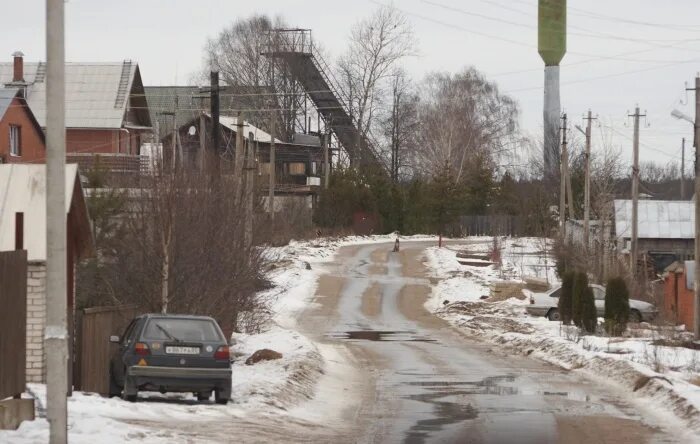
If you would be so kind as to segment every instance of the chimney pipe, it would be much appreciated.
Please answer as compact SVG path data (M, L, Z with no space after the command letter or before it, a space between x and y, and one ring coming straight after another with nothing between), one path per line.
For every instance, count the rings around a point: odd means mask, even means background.
M24 72L23 65L23 58L24 54L20 51L17 51L12 54L13 56L13 82L24 82L24 78L23 76Z

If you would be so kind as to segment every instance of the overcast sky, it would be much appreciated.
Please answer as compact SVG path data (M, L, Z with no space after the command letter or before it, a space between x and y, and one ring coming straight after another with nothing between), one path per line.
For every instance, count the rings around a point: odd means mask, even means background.
M648 113L648 127L642 128L640 158L664 163L680 161L681 137L689 138L686 159L692 157L692 125L672 118L669 114L674 107L693 117L693 93L684 93L685 81L690 85L700 68L700 2L696 0L569 0L568 26L568 52L562 64L562 106L574 124L582 124L581 117L590 107L605 127L594 130L594 144L601 145L601 130L613 126L614 142L622 146L625 157L631 158L632 123L626 116L637 104ZM203 47L207 39L234 20L258 13L283 16L290 25L313 29L313 35L334 58L344 50L350 28L354 22L372 13L383 0L187 0L67 0L66 5L67 61L120 61L128 58L138 62L145 85L185 84L192 73L201 67ZM419 55L406 62L406 67L417 79L432 71L453 72L471 64L499 83L501 90L512 95L521 105L521 124L526 133L536 136L541 132L543 64L536 50L537 0L402 0L394 3L412 21L419 44ZM26 0L21 2L5 2L0 19L0 53L9 61L14 50L22 50L29 61L45 60L45 1ZM686 160L686 170L690 174L693 162Z

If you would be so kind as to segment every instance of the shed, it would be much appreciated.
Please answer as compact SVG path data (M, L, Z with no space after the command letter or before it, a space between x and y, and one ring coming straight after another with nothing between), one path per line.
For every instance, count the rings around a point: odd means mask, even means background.
M0 168L0 251L22 249L27 251L28 263L27 286L27 323L33 327L27 331L27 381L32 382L44 382L45 378L43 330L45 326L46 314L46 224L46 166L42 164L2 164ZM69 163L66 167L65 185L67 236L67 291L68 319L71 320L74 310L75 266L80 259L91 256L94 250L94 245L87 208L79 178L77 165Z
M694 201L639 200L638 205L638 232L639 252L644 253L654 260L656 270L661 273L671 262L694 258ZM629 250L632 231L632 200L615 200L615 235L622 250Z

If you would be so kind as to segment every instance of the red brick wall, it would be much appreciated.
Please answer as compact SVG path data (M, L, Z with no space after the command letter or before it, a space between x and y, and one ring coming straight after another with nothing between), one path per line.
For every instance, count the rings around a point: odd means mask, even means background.
M67 152L72 153L108 153L139 154L140 140L139 134L135 131L131 131L112 129L67 129Z
M678 324L684 324L688 330L692 330L693 323L694 303L694 292L686 287L686 279L685 272L676 273L670 272L666 274L664 289L664 307L666 316Z
M28 109L23 105L24 101L16 97L12 102L10 107L0 121L0 155L6 163L16 163L39 162L45 160L45 145L39 130L32 122ZM10 156L9 151L9 125L19 125L21 128L21 156Z

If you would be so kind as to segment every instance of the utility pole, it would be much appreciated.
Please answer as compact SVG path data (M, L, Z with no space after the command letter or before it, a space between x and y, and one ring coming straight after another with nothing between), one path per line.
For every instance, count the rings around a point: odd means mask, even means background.
M329 146L331 141L331 134L329 130L326 130L322 138L323 145L324 167L323 165L324 175L324 188L328 189L329 185L330 169Z
M183 156L181 144L179 138L179 134L178 121L177 114L179 106L179 98L176 92L174 100L173 123L173 149L172 170L175 171L177 167L177 157L179 156L181 163Z
M268 200L270 215L271 227L271 231L274 232L275 206L274 207L275 197L274 193L276 182L276 170L275 166L276 162L275 129L276 121L275 116L274 105L270 115L270 140L269 167L269 189Z
M684 201L685 195L685 180L684 176L685 166L685 138L686 137L682 138L682 155L681 159L680 180L680 199Z
M66 185L65 176L65 155L66 150L65 127L65 57L64 0L47 0L46 5L47 28L46 33L47 61L47 90L46 95L47 107L46 142L47 147L46 166L46 238L47 257L46 300L47 314L44 336L47 361L47 415L50 428L48 441L52 444L65 444L67 440L68 343L67 304L67 275L66 250L67 238L65 196Z
M700 206L698 201L700 200L700 74L695 78L695 92L696 104L694 130L695 164L694 196L695 202L695 229L694 252L694 323L693 328L696 340L700 338Z
M245 145L244 132L244 121L241 113L239 111L236 121L236 143L234 161L234 180L236 200L238 203L242 203L243 196L244 194L242 177L245 159L244 158Z
M586 143L585 150L585 178L584 201L584 244L587 252L589 245L590 213L590 167L591 145L592 119L593 120L591 109L589 109L588 114L585 120L587 120L587 124L585 132ZM603 225L599 228L603 230Z
M200 150L199 163L200 171L203 172L205 171L205 165L207 164L206 139L206 123L204 113L200 113L199 120L199 136Z
M255 173L256 170L255 163L258 142L253 140L252 136L249 136L247 150L245 157L245 183L244 188L245 198L244 245L245 250L249 251L252 246L253 240L254 191Z
M268 202L270 214L271 229L271 233L274 233L275 205L275 194L274 194L276 183L276 148L275 143L276 121L276 110L278 103L277 96L273 95L270 104L270 140L269 167L269 179ZM274 59L271 59L270 68L271 85L275 86L275 74ZM274 49L276 49L278 45L274 44Z
M567 116L565 112L562 116L563 123L561 128L562 134L562 149L560 159L560 198L559 211L560 233L563 241L566 237L565 213L566 211L566 182L568 158L567 149L567 140L566 136L567 120Z
M213 173L217 178L220 172L219 163L220 137L220 128L219 124L220 116L219 85L219 71L210 71L210 103L211 125L211 140L212 162Z
M631 248L630 267L632 275L632 280L636 279L637 273L638 243L638 209L639 187L639 123L640 117L644 117L647 115L641 115L639 107L635 107L635 113L629 116L634 118L633 160L632 179L632 227Z

